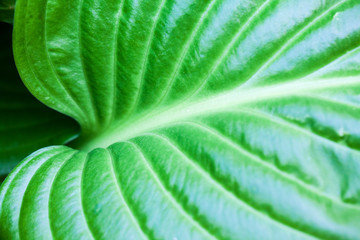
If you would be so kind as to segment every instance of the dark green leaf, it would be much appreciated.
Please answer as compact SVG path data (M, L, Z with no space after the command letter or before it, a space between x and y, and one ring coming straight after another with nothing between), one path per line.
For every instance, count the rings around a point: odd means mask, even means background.
M0 22L13 23L14 18L15 0L0 0Z
M78 131L78 126L74 121L61 114L49 109L34 98L27 90L22 83L18 75L13 59L11 47L11 38L12 26L4 23L0 23L0 49L0 70L1 74L0 81L0 173L0 180L9 173L18 162L31 153L39 148L54 144L62 144L67 142L76 136Z

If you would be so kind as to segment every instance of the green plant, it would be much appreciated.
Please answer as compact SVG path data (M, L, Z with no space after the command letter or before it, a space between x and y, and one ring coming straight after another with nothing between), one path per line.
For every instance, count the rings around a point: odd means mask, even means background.
M75 119L81 125L81 136L66 146L55 146L44 148L30 155L15 168L2 185L0 193L0 235L5 239L212 239L360 239L360 225L360 4L358 0L211 0L125 0L121 1L87 0L19 0L16 5L13 45L17 67L23 81L32 94L48 106Z
M55 144L63 144L76 137L79 131L79 128L76 122L48 108L35 99L27 90L20 80L13 61L11 49L11 35L12 27L8 24L0 23L0 70L1 74L0 81L0 183L16 164L26 156L40 148Z

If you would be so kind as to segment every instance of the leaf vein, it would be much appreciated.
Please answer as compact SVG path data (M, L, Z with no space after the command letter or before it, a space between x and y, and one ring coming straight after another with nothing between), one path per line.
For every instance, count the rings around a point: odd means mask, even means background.
M246 109L244 110L236 110L239 112L244 112L250 114L259 118L265 119L273 122L277 124L291 128L299 132L301 132L309 136L317 139L321 142L334 146L336 148L340 148L347 151L351 151L360 156L360 150L352 148L350 148L332 140L318 134L314 132L310 131L305 128L302 128L293 123L286 119L278 115L277 116L273 115L272 115L260 110Z
M53 188L55 180L59 177L59 174L60 172L66 164L68 162L69 162L76 153L75 151L73 154L72 154L65 160L63 162L55 174L51 182L49 190L48 203L47 210L49 222L49 228L53 239L55 237L53 231L52 226L50 220L50 210L51 194L54 189Z
M221 140L227 143L235 149L247 156L252 160L271 170L275 173L295 184L308 191L316 194L337 204L348 208L352 208L359 211L360 207L344 203L337 199L325 193L320 191L312 186L298 179L279 169L273 165L267 162L263 159L244 148L239 145L230 138L224 135L212 127L197 122L189 121L183 121L182 123L191 125L200 128L217 137Z
M202 25L203 21L206 19L216 2L216 0L212 0L204 12L201 16L198 22L187 41L182 50L179 60L176 65L166 88L164 93L160 98L159 102L155 105L160 105L166 98L169 93L174 81L178 75L181 67L182 67L184 59L188 52L190 47Z
M113 121L116 115L117 101L117 85L118 79L117 75L118 71L117 65L118 59L118 54L117 54L119 39L120 21L122 13L125 0L121 0L119 11L116 16L115 31L115 37L113 49L113 66L114 70L113 83L113 100L112 111L111 116L109 120L109 125Z
M82 27L81 27L83 8L84 0L80 0L79 5L79 12L78 27L78 31L77 33L78 37L78 41L79 55L81 68L85 82L85 83L89 97L90 102L92 107L91 106L90 110L94 116L94 127L97 127L99 123L98 122L98 114L94 99L92 95L93 95L91 85L90 87L90 82L86 73L84 65L84 58L82 52L82 40L81 33Z
M89 156L90 155L86 154L84 162L82 167L80 179L80 204L81 212L86 224L85 224L88 231L89 231L91 239L95 239L95 236L91 227L90 226L88 218L86 213L84 209L84 205L83 186L84 186L83 182L85 171L85 167L88 161Z
M214 63L210 70L199 86L186 97L186 99L191 99L192 97L197 95L204 87L207 83L209 79L216 70L220 65L225 58L229 53L241 35L251 24L262 12L270 3L273 0L266 0L265 2L261 4L259 8L251 15L245 23L241 26L239 30L231 40L222 53L221 52L220 58L217 59Z
M331 61L320 68L311 73L309 73L306 77L306 78L310 77L315 76L319 73L324 70L328 67L332 65L334 65L340 62L345 59L349 56L355 53L360 50L360 45L358 45L351 50L344 53L340 55L335 59L332 59Z
M218 189L228 196L232 200L238 205L243 207L254 214L259 216L264 219L273 223L278 224L283 227L289 228L294 231L298 232L309 234L289 224L282 220L277 218L275 219L270 217L254 206L240 197L231 190L223 183L214 177L209 173L205 171L205 169L197 164L196 161L188 156L180 150L179 146L174 143L168 138L162 135L157 134L153 133L148 133L149 135L153 135L163 139L177 152L192 166L203 176L204 176L206 180L212 183Z
M114 163L114 159L109 149L106 149L107 154L110 162L111 172L112 177L114 180L117 190L122 201L123 202L127 212L128 212L129 216L133 222L135 226L144 239L150 239L149 236L147 236L145 231L142 228L140 222L136 217L132 210L131 210L130 206L126 200L123 193L121 189L120 181L118 180L117 173L115 170Z
M132 105L130 110L127 115L130 116L135 111L139 104L144 84L145 84L145 80L146 68L148 64L149 57L151 46L154 40L154 38L156 27L160 18L161 13L164 8L166 1L167 0L161 0L158 10L155 16L154 22L151 28L150 34L148 40L146 44L144 57L143 59L143 63L139 80L139 86L137 91L135 95L135 99L133 105Z
M251 84L261 72L265 70L269 65L269 64L273 63L275 59L289 47L294 41L300 37L310 28L317 23L324 17L334 9L346 2L348 0L341 0L327 9L327 10L302 27L298 29L297 28L297 33L286 41L278 50L274 52L262 66L247 80L242 84L240 85L245 86L247 86Z
M83 119L86 121L85 113L81 108L79 104L71 93L69 89L64 83L58 75L56 71L52 60L50 56L48 47L47 38L47 18L48 20L47 15L48 4L49 0L47 0L45 6L45 11L44 16L45 14L44 21L44 41L46 56L47 56L47 60L53 73L54 73L55 78L60 85L64 90L65 94L69 97L70 101L74 103L77 110L83 115Z
M124 141L126 142L133 146L138 153L143 162L145 166L153 177L159 187L167 198L184 217L194 226L203 233L209 237L213 239L214 239L214 237L207 229L203 228L199 222L188 212L187 213L186 208L175 199L165 186L158 175L152 167L144 155L141 149L136 143L128 141Z

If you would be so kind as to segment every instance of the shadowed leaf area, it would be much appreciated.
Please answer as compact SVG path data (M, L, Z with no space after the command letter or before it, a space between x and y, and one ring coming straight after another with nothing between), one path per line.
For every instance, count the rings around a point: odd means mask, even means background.
M0 79L0 183L14 167L18 163L26 156L40 148L55 144L63 144L76 136L78 132L78 126L75 121L57 112L46 107L30 94L21 81L16 69L12 54L12 49L11 42L12 26L5 23L0 23L0 70L1 74Z
M13 23L14 14L15 4L15 0L0 0L0 22Z

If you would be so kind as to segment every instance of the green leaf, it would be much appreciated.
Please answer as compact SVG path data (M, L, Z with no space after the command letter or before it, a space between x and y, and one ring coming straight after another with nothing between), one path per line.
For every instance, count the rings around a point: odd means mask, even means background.
M171 0L137 1L70 0L34 1L18 0L16 9L14 45L16 62L23 80L32 93L47 105L75 118L82 127L82 136L69 147L61 146L44 148L25 159L5 181L0 192L0 232L5 239L246 239L360 239L360 4L358 0L259 0L229 0L219 1Z
M13 23L14 16L15 0L0 0L0 22Z
M25 157L39 148L54 144L63 144L76 137L78 130L78 125L72 120L59 113L49 109L34 98L27 90L22 83L18 75L13 59L11 48L11 43L12 25L1 23L0 28L1 39L0 40L0 71L2 74L0 78L0 174L1 181L13 168L18 163Z

